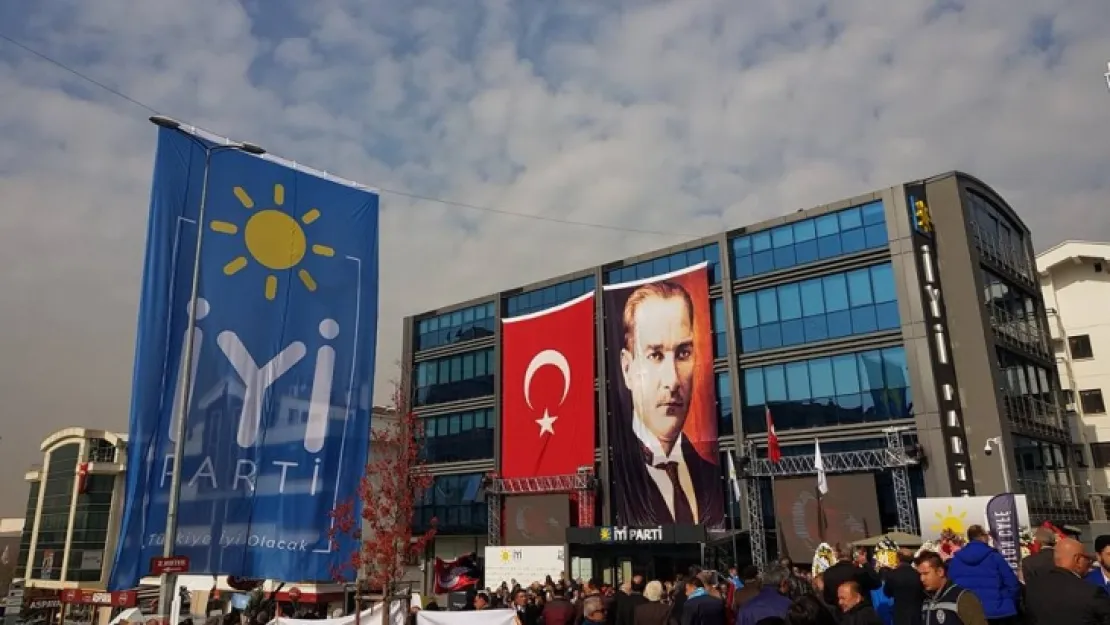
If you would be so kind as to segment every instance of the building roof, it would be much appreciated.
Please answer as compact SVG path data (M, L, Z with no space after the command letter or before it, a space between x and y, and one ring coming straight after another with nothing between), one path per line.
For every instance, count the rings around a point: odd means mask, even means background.
M1096 242L1077 240L1067 240L1037 255L1036 262L1039 274L1046 274L1053 268L1065 262L1079 263L1085 260L1110 261L1110 243L1104 242Z

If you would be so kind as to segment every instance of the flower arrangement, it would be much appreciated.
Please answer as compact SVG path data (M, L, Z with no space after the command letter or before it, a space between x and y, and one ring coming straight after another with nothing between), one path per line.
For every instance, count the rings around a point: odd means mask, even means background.
M937 551L944 560L948 560L961 548L966 544L966 540L964 536L946 527L941 533Z
M937 542L930 540L926 540L922 545L914 554L916 558L927 552L939 552L939 546Z
M898 563L898 553L899 547L896 542L886 537L884 537L876 546L874 556L876 564L880 567L891 568L895 568Z
M1034 543L1032 530L1026 526L1020 529L1019 539L1021 558L1027 558L1035 552L1034 550L1040 547Z
M832 566L836 561L836 556L831 546L827 543L821 542L816 549L812 564L812 571L813 575L819 575Z

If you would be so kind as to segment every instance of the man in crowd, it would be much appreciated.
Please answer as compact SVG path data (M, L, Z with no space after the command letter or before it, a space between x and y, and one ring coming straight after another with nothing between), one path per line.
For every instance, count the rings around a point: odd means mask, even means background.
M623 593L617 595L615 603L616 611L616 625L635 625L635 611L638 606L646 602L643 593L646 583L643 575L636 574L632 577L631 581L628 585L627 592Z
M1098 565L1094 568L1086 575L1085 579L1090 582L1105 589L1110 593L1110 535L1101 535L1096 538L1094 545L1095 547L1095 554L1098 559Z
M740 625L755 625L765 618L772 617L784 618L792 601L785 594L786 587L791 574L790 570L780 564L773 564L762 574L759 592L738 609L735 624Z
M922 606L925 596L923 587L918 573L913 566L914 552L906 548L901 548L898 553L898 562L896 567L885 571L883 589L883 593L894 601L893 614L893 625L922 625Z
M1056 542L1056 535L1050 528L1040 527L1034 531L1034 544L1037 552L1021 561L1022 581L1028 584L1032 578L1041 573L1046 573L1054 569L1054 546Z
M760 593L761 587L759 569L753 565L747 565L742 570L740 574L742 586L733 593L732 606L734 612L738 613L741 608Z
M552 599L545 604L542 611L542 621L544 625L574 625L577 616L576 611L576 606L572 603L571 598L575 592L570 588L564 586L562 589L556 588L553 594Z
M598 594L594 594L586 597L582 604L583 622L593 625L600 625L606 622L606 609L602 597Z
M703 581L695 574L686 580L686 597L682 609L681 625L719 625L725 621L725 613L723 601L708 594Z
M968 543L957 551L948 563L948 577L957 585L974 593L981 603L988 621L994 625L1010 625L1016 622L1021 589L1017 576L1004 557L989 544L989 535L981 525L971 525L967 531Z
M945 564L939 554L927 551L917 558L915 563L926 597L923 607L923 625L988 625L982 605L973 593L958 586L948 579Z
M1110 625L1110 596L1104 588L1084 581L1083 577L1088 574L1091 564L1097 559L1094 555L1085 553L1082 544L1076 540L1069 538L1058 541L1052 552L1054 567L1048 571L1035 574L1026 584L1026 605L1032 621L1038 625L1070 624L1081 625Z
M830 606L836 606L838 602L837 590L840 584L849 581L855 581L859 587L865 603L871 605L870 592L881 587L881 581L875 571L866 561L865 550L862 559L850 549L839 545L837 549L838 562L825 571L823 575L823 601Z
M858 583L852 580L840 584L837 591L838 599L838 605L841 611L840 625L883 625L882 621L872 606L865 603Z

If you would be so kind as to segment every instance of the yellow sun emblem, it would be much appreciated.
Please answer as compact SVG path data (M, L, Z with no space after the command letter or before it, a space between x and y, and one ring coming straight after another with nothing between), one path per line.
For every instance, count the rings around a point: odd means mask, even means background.
M939 533L947 529L957 534L963 534L966 530L966 518L967 514L966 510L957 513L950 504L945 512L939 511L935 513L936 522L930 528Z
M311 224L322 216L318 209L312 208L298 220L276 208L266 208L251 215L243 229L243 238L248 254L261 266L272 271L281 271L294 268L303 260L308 250L317 256L330 257L335 255L334 248L314 243L310 248L304 227ZM226 221L212 220L209 225L212 231L220 234L237 235L241 228L237 225ZM237 256L223 266L224 275L232 276L248 266L247 256ZM266 299L271 301L276 298L278 290L278 277L269 273L264 282L264 294ZM255 208L255 202L244 188L236 186L233 191L240 204L249 211ZM317 283L307 269L302 268L297 271L297 275L302 284L311 292L316 291ZM285 198L284 186L276 183L273 188L273 204L278 207L283 206Z
M502 562L509 562L511 559L511 553L507 550L502 550L500 556Z

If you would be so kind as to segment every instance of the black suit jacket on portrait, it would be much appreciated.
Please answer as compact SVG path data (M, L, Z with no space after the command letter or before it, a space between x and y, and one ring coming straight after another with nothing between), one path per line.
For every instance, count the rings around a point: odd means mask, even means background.
M711 529L720 529L724 527L724 488L721 480L720 467L703 459L686 437L682 438L681 449L694 489L694 497L697 503L699 524ZM652 518L645 524L664 525L671 525L675 523L663 495L652 480L645 464L636 462L635 466L643 473L643 483L650 484L649 492L645 494Z

